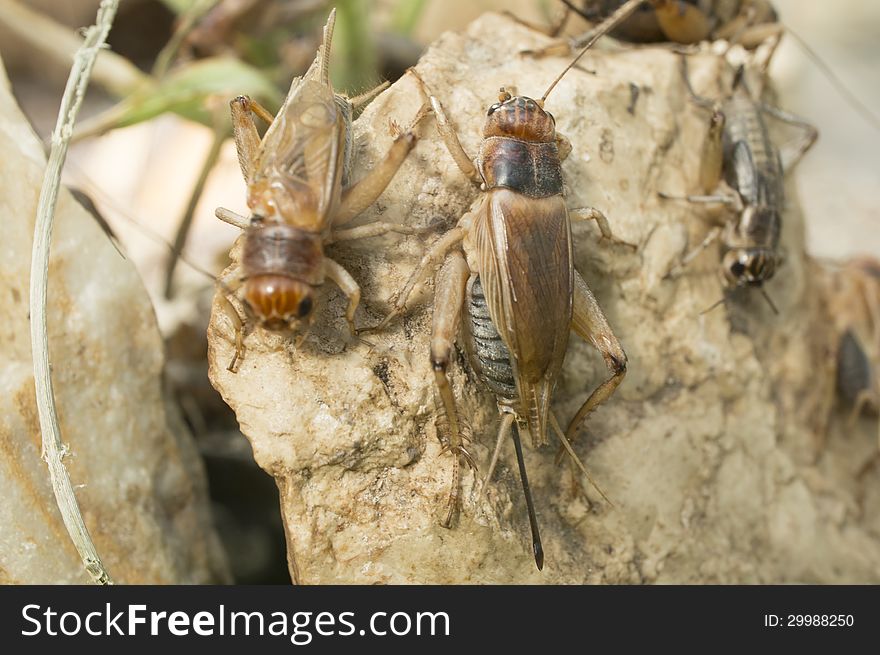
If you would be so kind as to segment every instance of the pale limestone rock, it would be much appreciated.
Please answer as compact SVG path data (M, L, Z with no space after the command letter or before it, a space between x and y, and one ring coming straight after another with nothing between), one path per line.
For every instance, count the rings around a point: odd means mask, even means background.
M162 388L163 345L149 299L133 266L119 254L93 218L63 189L59 197L50 263L48 316L50 359L63 439L70 450L65 459L87 527L109 572L119 583L202 583L228 581L226 560L210 522L204 472L192 438L173 409L166 409ZM30 347L28 295L34 220L45 161L42 146L14 102L5 73L0 73L0 202L4 225L0 245L0 292L3 329L2 365L0 369L0 562L0 580L4 583L85 583L90 581L66 532L50 486L48 469L42 460Z
M292 575L301 582L543 583L880 582L880 526L852 502L859 490L853 472L870 455L873 443L834 441L816 459L814 430L831 389L824 352L825 326L811 268L803 252L803 220L793 197L784 219L785 264L767 288L782 313L776 317L757 294L700 315L721 296L717 251L711 248L675 279L662 279L672 264L704 237L710 221L704 209L659 199L656 193L694 191L706 116L690 103L679 73L678 55L658 48L587 54L582 63L597 75L574 69L549 98L547 106L574 147L565 165L569 207L596 206L609 217L616 236L639 245L637 252L598 240L594 225L575 225L576 261L629 355L629 375L614 397L588 420L576 448L616 506L579 492L568 466L555 466L553 450L525 450L546 549L546 568L539 574L531 558L528 525L510 443L485 499L479 500L472 471L462 476L463 511L452 530L440 526L451 473L451 457L441 453L433 420L435 409L428 354L431 284L405 318L367 339L373 346L347 340L343 296L331 287L303 346L257 329L247 338L245 359L236 374L225 370L233 354L231 324L216 301L209 331L211 379L235 412L260 464L279 484ZM515 85L520 93L538 97L567 62L562 59L530 60L515 53L545 43L545 37L491 13L474 22L464 34L445 34L421 59L418 70L445 107L468 153L477 153L483 119L500 86ZM361 218L451 227L478 195L451 161L430 118L421 128L421 141L378 203ZM332 248L331 252L361 283L364 301L356 318L360 326L376 324L426 246L425 237L391 237ZM371 104L354 126L360 148L355 178L379 159L390 144L389 122L407 126L422 102L412 78L405 76ZM554 410L566 420L606 374L600 356L574 336L554 399ZM476 457L484 473L498 426L494 400L456 363L453 373L461 413L469 421ZM721 60L707 51L691 60L692 83L704 94L720 93ZM632 112L633 84L640 90Z

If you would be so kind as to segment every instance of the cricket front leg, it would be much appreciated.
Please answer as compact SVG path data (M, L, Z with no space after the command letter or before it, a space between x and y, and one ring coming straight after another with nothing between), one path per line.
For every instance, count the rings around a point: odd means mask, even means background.
M591 393L569 424L564 436L571 443L580 425L592 411L608 399L624 379L627 365L627 357L591 291L579 273L574 270L574 283L572 328L576 333L595 347L602 356L611 375Z
M361 293L360 287L347 270L335 261L325 256L324 259L324 274L330 279L340 288L348 300L348 305L346 313L346 318L351 336L357 336L357 331L355 325L354 318L356 310L360 301Z
M437 123L437 128L449 153L462 173L472 182L477 185L482 184L482 179L473 162L464 149L454 128L448 118L439 100L431 94L426 84L414 68L409 70L418 83L421 93L426 97L435 115Z
M579 221L594 220L599 228L602 238L618 244L632 248L633 250L637 249L637 245L622 240L614 236L607 218L600 210L590 207L588 208L579 208L569 209L569 213L571 218Z
M218 279L216 283L218 288L221 311L230 320L234 333L234 355L226 369L231 372L236 372L236 366L244 357L244 338L248 332L249 324L239 312L230 299L236 292L240 284L240 280L236 274L231 274L223 278Z
M376 326L361 332L373 332L381 330L395 318L406 310L406 304L410 296L417 286L423 279L427 273L431 269L444 259L448 253L462 241L465 235L465 230L459 226L450 230L433 244L413 271L404 287L392 300L392 311Z
M457 250L448 255L438 274L435 294L433 322L431 338L430 355L437 390L441 400L445 417L447 443L445 449L453 455L453 472L447 513L443 522L444 527L450 527L458 505L460 486L460 471L459 456L476 469L473 459L464 447L462 433L451 383L448 376L448 368L453 356L454 343L464 302L466 285L470 272L463 254Z

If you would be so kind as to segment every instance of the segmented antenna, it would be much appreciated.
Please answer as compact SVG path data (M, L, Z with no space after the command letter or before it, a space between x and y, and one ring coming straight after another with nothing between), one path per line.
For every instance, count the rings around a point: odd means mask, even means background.
M512 432L512 433L522 485L526 502L532 537L532 544L534 557L538 570L543 570L544 554L539 531L535 510L525 467L518 425Z
M619 8L593 30L590 38L586 44L578 54L550 85L538 102L542 107L544 102L556 85L565 75L594 44L596 41L629 17L645 0L629 0Z
M810 45L797 33L786 25L785 30L798 44L840 95L863 119L875 129L880 131L880 117L874 112L847 87L841 79Z

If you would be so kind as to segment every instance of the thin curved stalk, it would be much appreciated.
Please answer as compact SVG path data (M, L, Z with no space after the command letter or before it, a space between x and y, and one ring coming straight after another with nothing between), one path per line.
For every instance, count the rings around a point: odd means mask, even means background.
M33 245L30 286L31 337L37 405L42 437L42 455L48 466L53 491L67 531L82 560L86 570L96 584L112 584L112 579L104 567L82 517L68 473L63 463L67 448L62 442L56 409L49 361L46 310L50 243L61 174L77 114L82 103L97 56L104 46L120 0L102 0L98 10L95 24L87 30L82 44L76 52L72 69L63 95L56 126L52 134L49 156L38 202Z

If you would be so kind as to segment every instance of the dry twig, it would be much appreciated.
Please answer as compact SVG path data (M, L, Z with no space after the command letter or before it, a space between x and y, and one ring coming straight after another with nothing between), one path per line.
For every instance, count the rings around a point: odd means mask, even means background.
M56 125L51 138L51 147L38 203L33 245L30 286L31 336L37 406L42 436L43 457L48 465L52 487L66 528L89 574L96 584L113 584L110 576L103 566L79 509L68 474L62 460L67 450L61 439L50 371L46 318L47 288L50 244L61 174L76 117L82 102L96 58L105 43L120 0L102 0L97 14L96 23L86 31L84 41L74 57L74 63L63 96Z

